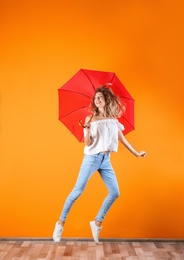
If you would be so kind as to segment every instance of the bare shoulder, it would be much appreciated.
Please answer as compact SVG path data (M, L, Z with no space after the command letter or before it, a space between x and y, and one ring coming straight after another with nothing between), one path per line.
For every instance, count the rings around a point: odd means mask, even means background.
M85 120L85 123L88 123L92 120L93 116L94 115L88 115Z

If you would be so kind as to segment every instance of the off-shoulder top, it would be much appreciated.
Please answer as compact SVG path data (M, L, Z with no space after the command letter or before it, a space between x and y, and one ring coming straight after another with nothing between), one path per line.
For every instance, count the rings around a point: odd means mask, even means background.
M119 119L113 119L109 118L107 119L97 120L89 123L91 124L90 129L91 136L93 140L93 143L89 146L86 145L84 148L84 154L91 155L96 154L103 151L116 152L117 152L118 148L118 131L122 131L124 130L124 126L117 120ZM84 136L86 136L86 130L84 127Z

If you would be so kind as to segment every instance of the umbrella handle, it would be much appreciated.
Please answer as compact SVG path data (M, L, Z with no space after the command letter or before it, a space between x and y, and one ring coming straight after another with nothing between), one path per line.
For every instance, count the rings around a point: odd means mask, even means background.
M81 128L86 128L86 126L82 124L82 120L79 120L78 122L79 126L83 127Z
M89 128L88 127L82 124L82 120L79 120L78 123L81 127L85 128ZM88 125L90 123L93 117L93 115L91 115L91 117L89 121L88 120Z

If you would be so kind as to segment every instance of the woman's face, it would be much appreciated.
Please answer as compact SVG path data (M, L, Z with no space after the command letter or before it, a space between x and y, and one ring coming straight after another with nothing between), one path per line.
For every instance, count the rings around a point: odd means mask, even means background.
M94 99L94 103L96 107L101 108L99 107L104 107L105 105L105 100L104 96L101 92L97 92L95 95Z

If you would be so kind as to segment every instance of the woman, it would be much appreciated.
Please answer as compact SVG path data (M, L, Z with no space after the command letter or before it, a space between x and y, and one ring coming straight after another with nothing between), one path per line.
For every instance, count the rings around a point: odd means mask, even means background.
M118 146L118 138L122 144L123 143L128 150L138 157L140 156L144 157L146 153L144 151L138 152L133 148L123 135L122 130L124 130L124 126L120 123L117 118L120 117L124 109L118 97L114 94L110 88L106 86L102 86L97 89L92 101L92 106L93 114L86 117L84 128L84 138L85 140L84 157L78 177L77 181L72 191L67 198L62 211L59 221L56 222L55 228L53 234L53 240L56 242L60 242L61 236L64 229L64 224L67 216L74 202L81 194L84 190L89 179L94 172L98 171L108 189L108 194L103 203L94 221L90 221L90 225L94 241L98 243L99 233L102 227L101 225L107 212L119 195L119 189L116 177L110 161L110 152L117 152Z

